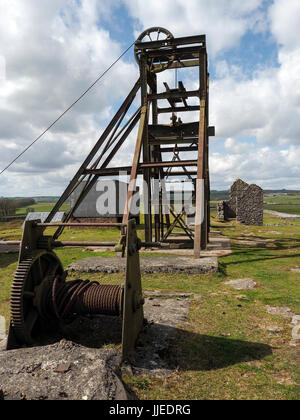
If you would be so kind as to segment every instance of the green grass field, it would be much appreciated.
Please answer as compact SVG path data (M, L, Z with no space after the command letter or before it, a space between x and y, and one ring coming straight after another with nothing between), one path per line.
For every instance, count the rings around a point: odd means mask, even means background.
M264 209L269 210L285 213L291 214L300 215L300 195L286 195L272 196L266 195L264 198L265 203L268 203L264 205Z
M22 214L26 213L27 209L30 208L34 209L35 212L50 212L55 204L56 203L37 203L35 204L17 209L16 214ZM64 204L61 209L60 211L68 211L70 207L69 204Z
M300 195L295 195L297 194L293 195L265 195L264 200L266 201L264 202L275 204L292 205L296 204L300 205Z
M300 204L296 205L295 204L290 205L286 204L280 204L278 205L265 205L264 208L265 210L269 210L276 211L282 213L292 214L296 215L300 215Z
M300 400L300 360L299 341L296 347L290 346L292 330L287 319L266 313L266 305L277 306L288 306L295 314L300 314L300 274L289 270L300 267L300 222L294 222L293 227L285 221L280 221L281 226L276 226L278 219L265 215L265 224L274 224L274 226L248 227L231 222L221 223L212 218L212 228L231 239L233 254L219 259L219 273L206 275L143 274L142 281L144 290L181 291L201 295L202 299L192 301L188 322L178 326L176 336L165 357L174 368L174 374L168 378L153 378L149 376L129 376L127 371L123 371L123 379L127 386L141 399L219 399ZM9 319L9 300L11 284L17 265L17 254L0 254L0 313ZM69 240L77 240L116 241L120 235L117 229L102 230L85 230L65 229L62 239ZM89 256L114 256L114 253L88 251L81 248L67 248L56 250L65 268L72 262ZM247 291L236 291L223 284L226 280L250 277L258 284L255 289ZM0 224L0 239L19 239L21 234L20 221ZM117 284L122 282L123 274L98 275L85 273L84 278ZM283 328L279 334L268 332L269 327ZM81 273L72 273L71 278L83 277Z

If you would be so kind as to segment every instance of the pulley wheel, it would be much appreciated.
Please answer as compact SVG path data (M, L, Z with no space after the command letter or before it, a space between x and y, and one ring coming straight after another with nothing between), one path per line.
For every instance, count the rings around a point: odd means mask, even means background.
M173 39L174 37L171 32L164 28L160 27L152 27L141 33L141 34L135 43L146 42L150 42L168 40ZM164 59L162 62L159 58L160 66L154 68L153 63L153 59L149 66L151 71L157 73L165 70L170 67L175 58L171 55L166 57L166 62ZM141 52L135 44L135 59L139 65ZM146 51L152 51L151 47ZM164 49L161 46L160 49Z

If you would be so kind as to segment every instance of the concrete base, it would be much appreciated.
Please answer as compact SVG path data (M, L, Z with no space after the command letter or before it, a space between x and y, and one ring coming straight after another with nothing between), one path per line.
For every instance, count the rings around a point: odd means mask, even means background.
M214 273L218 271L218 257L229 255L231 254L230 240L222 236L215 236L211 235L209 244L206 250L201 251L201 259L194 259L194 249L172 249L142 248L140 252L144 254L155 254L166 255L166 257L140 257L141 272L146 273L171 273L178 274L182 273L187 274L201 274ZM91 257L75 262L68 266L68 271L91 272L98 272L111 273L124 272L125 268L126 260L118 257L113 258ZM103 249L89 247L88 250L103 251Z
M207 249L201 251L201 260L203 256L204 257L219 257L229 255L233 252L231 250L230 239L223 236L214 236L210 235L210 241L207 246ZM194 249L172 249L142 248L140 252L145 253L158 254L162 254L187 256L194 257Z
M232 252L229 238L221 236L210 235L210 242L209 242L206 250L201 250L201 257L218 257L230 255ZM194 252L193 247L188 249L182 248L162 247L164 248L142 248L140 252L146 254L174 255L194 257ZM108 251L114 251L114 247L105 247L107 248L99 247L87 247L86 250L89 251L99 252Z
M18 253L20 248L20 241L0 241L0 254L5 253Z
M218 271L218 262L216 257L206 257L199 259L195 259L187 257L145 257L140 259L141 273L163 273L186 274L199 274L214 273ZM91 257L73 263L67 267L67 271L76 271L88 273L96 272L109 273L113 273L124 272L126 267L126 259L118 257L107 258L97 257Z

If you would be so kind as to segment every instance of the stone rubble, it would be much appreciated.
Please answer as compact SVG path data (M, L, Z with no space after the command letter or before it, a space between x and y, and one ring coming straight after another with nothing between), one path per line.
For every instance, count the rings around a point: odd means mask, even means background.
M290 308L286 307L275 307L267 305L266 309L269 314L281 316L288 319L291 319L296 315L292 312L291 312Z
M256 283L250 278L247 278L243 279L231 280L224 283L224 284L234 288L234 289L239 290L246 290L253 289L256 285Z

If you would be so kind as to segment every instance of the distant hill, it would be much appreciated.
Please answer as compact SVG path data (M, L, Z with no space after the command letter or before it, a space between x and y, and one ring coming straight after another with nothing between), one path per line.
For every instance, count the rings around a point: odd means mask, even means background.
M216 190L211 190L211 201L218 201L225 200L229 199L229 190L218 191ZM300 194L300 190L293 190L281 189L279 190L264 190L264 194L268 194L285 195L298 195Z
M211 201L218 201L225 200L229 199L229 189L227 190L211 190ZM264 190L264 194L268 194L289 195L300 195L300 190L295 190L279 189L275 190ZM58 196L37 196L35 197L29 197L35 199L36 203L53 203L57 202L60 197ZM12 199L21 199L28 198L28 197L9 197ZM69 202L69 200L66 201Z
M267 194L281 194L294 195L292 194L298 195L300 194L300 190L290 190L282 189L280 190L264 190L264 193Z
M38 196L34 197L30 197L34 199L36 203L53 203L57 201L61 197L57 196ZM17 200L27 198L29 197L9 197L12 198L10 199Z
M229 199L229 191L223 191L211 190L210 197L211 201L220 201Z

